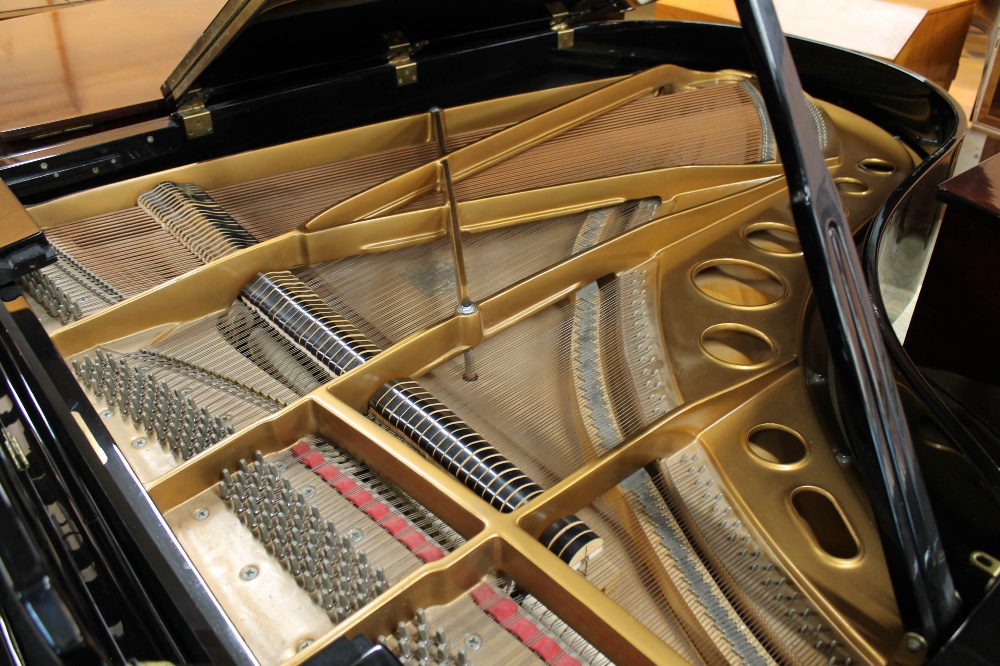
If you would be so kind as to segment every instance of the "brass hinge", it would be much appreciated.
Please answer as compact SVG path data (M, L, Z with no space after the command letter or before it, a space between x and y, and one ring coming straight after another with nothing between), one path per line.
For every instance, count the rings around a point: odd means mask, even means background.
M557 43L558 49L567 49L574 47L574 29L568 25L569 14L562 2L550 2L545 4L552 17L550 21L550 29L557 34Z
M26 455L20 444L15 437L10 434L7 428L0 428L3 432L3 441L6 449L11 460L19 471L23 471L29 468L29 463Z
M182 118L187 138L193 139L213 134L214 128L210 110L204 105L208 94L204 91L196 91L178 108L178 114Z
M397 86L409 85L417 82L417 64L410 59L418 50L420 45L412 45L401 31L393 31L382 34L388 46L387 57L387 63L395 68Z
M985 589L988 590L994 586L1000 576L1000 560L987 553L980 551L973 551L970 556L970 560L971 564L985 573L988 577Z

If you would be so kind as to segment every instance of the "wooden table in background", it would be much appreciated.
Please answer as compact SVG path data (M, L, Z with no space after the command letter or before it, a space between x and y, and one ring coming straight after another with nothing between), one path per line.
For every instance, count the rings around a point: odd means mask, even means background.
M798 24L805 29L788 31L799 36L857 50L883 58L924 76L947 90L955 76L969 25L976 7L976 0L821 0L789 0L795 3L797 11L812 12L819 18L814 25ZM657 0L655 18L738 24L734 0ZM880 20L864 21L863 8L880 4L901 7L901 15L908 8L922 11L923 15L914 29L901 36L897 48L887 53L884 48L886 35L893 27ZM829 18L834 9L851 28L840 31L842 41L838 40L838 17ZM866 42L872 45L868 48L863 47Z
M54 10L0 21L0 141L16 138L39 133L70 128L157 107L164 100L159 88L223 5L225 0L97 0Z

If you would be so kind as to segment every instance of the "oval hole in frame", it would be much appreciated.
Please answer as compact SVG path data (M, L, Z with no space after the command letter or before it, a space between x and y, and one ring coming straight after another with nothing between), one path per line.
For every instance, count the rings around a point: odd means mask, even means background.
M802 521L813 541L818 548L828 555L839 560L850 561L861 555L861 546L859 541L835 499L826 492L814 487L801 487L793 491L791 498L792 507Z
M776 348L773 342L762 332L741 324L719 324L710 327L703 332L700 338L701 349L710 357L726 365L747 369L758 367L773 359L776 354Z
M753 456L769 465L787 467L797 465L805 460L809 452L805 440L799 433L783 425L772 423L766 423L751 428L746 434L744 441L747 448Z
M718 259L705 262L697 266L692 273L692 281L697 289L706 296L719 302L740 307L760 307L773 304L782 299L787 292L787 288L783 280L772 271L758 264L742 260L726 259Z

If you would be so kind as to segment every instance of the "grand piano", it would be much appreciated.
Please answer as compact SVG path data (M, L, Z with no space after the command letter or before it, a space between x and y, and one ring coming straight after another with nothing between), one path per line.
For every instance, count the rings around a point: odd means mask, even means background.
M33 146L0 170L2 438L0 453L2 637L13 663L506 664L780 664L991 663L1000 544L995 436L963 421L907 357L891 325L916 296L939 214L933 191L946 176L966 125L955 102L933 84L892 65L816 43L790 38L799 84L776 43L766 12L748 27L615 20L625 3L445 2L232 0L164 83L163 105L55 147ZM804 220L811 212L834 239L835 254L820 254Z

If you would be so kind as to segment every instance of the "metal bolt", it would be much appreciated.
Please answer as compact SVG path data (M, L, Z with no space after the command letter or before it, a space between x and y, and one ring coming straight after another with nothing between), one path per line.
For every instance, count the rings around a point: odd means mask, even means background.
M302 651L314 643L313 639L304 639L297 647L297 651Z
M147 439L143 437L138 437L133 440L131 444L133 448L140 448L144 447L147 443Z
M193 515L194 515L195 520L199 521L203 521L209 517L210 512L207 508L202 508L195 511Z
M477 650L481 648L483 644L482 638L477 634L471 634L465 637L464 643L466 647L471 651Z
M111 418L115 414L110 409L106 409L101 412L100 415L102 418L107 419Z
M240 577L242 580L249 581L254 579L259 575L259 570L256 566L252 565L248 565L240 571Z

